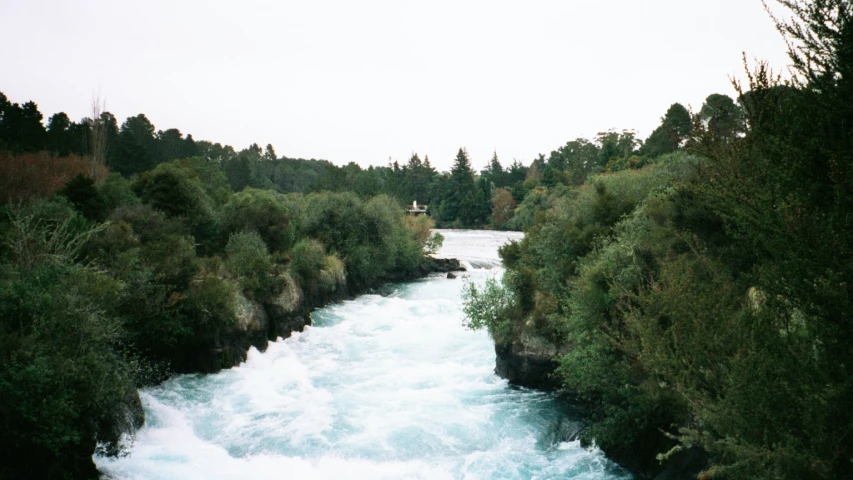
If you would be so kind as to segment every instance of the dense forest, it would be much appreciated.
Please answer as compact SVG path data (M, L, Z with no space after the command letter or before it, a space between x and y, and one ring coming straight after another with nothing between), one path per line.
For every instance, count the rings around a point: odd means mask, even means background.
M99 180L110 172L131 178L165 163L180 159L201 158L220 169L229 187L236 193L249 188L275 191L279 193L352 192L364 199L383 194L396 199L401 206L415 201L429 207L429 214L438 226L449 228L489 228L521 230L529 221L529 202L522 210L522 218L514 220L516 209L532 191L537 194L562 185L581 185L590 174L640 167L652 159L683 147L692 127L690 114L682 104L673 104L666 112L659 127L644 142L631 130L600 132L593 139L579 138L568 142L546 156L541 154L526 165L517 159L504 168L496 151L481 171L475 171L466 149L460 148L449 172L438 172L427 157L422 159L415 153L403 164L390 160L387 166L363 168L353 161L342 167L324 160L278 157L272 144L263 148L254 144L238 152L232 146L197 140L175 128L158 131L143 113L127 118L120 126L112 114L94 109L93 116L74 123L63 111L50 116L45 127L42 114L34 102L12 103L0 92L0 174L0 201L18 200L56 192L78 172ZM706 117L738 114L737 105L726 95L710 95L699 114ZM86 166L93 156L97 167Z
M540 195L527 195L514 214L525 226L526 238L500 250L507 269L502 281L468 289L466 311L470 327L488 327L499 349L530 353L541 343L555 346L556 377L564 390L586 404L589 423L582 440L595 444L640 475L654 475L676 456L697 460L702 478L853 479L853 347L853 155L853 6L844 0L783 2L793 19L775 23L788 42L793 78L785 81L765 64L745 65L749 82L735 85L737 103L716 95L689 121L682 111L677 122L665 122L639 150L684 145L686 149L654 158L629 156L627 169L588 175L584 181L541 189ZM554 166L554 178L567 178L570 172Z

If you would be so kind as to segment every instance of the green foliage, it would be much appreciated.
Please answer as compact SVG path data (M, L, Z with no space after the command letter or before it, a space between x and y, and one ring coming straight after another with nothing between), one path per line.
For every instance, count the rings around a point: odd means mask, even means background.
M103 200L105 209L108 215L117 208L124 205L138 205L140 201L133 191L131 182L125 178L118 174L112 174L106 178L99 188L100 195Z
M673 392L660 386L656 378L649 373L647 365L635 361L637 354L632 348L636 337L626 325L625 312L633 309L635 293L658 275L659 262L675 252L689 250L680 235L673 231L667 215L673 210L668 195L656 195L646 199L642 207L616 225L612 236L597 246L579 262L577 273L570 280L562 327L573 347L561 358L559 371L564 381L564 387L590 404L591 427L586 434L586 441L594 439L599 446L608 450L624 448L637 442L651 448L647 460L654 456L656 444L667 444L656 432L684 421L687 406ZM656 215L647 214L651 204Z
M598 159L598 167L605 167L612 159L626 159L632 156L641 142L635 135L635 132L630 130L622 130L620 133L614 130L598 133L596 140L599 146Z
M178 168L191 180L197 181L206 194L212 201L215 207L220 207L226 203L231 197L233 193L228 184L227 179L218 162L199 156L185 157L170 163Z
M669 107L665 115L661 120L661 125L657 127L643 144L639 151L641 155L655 158L665 154L675 152L690 136L693 132L693 121L687 109L679 103L675 103Z
M333 253L338 254L345 264L348 282L358 287L374 285L379 279L393 271L405 271L417 265L423 257L423 244L417 241L406 226L404 219L404 210L391 198L384 196L375 197L367 202L362 202L354 193L338 194L317 194L307 196L304 215L304 234L320 241Z
M440 194L442 198L438 211L439 217L443 223L450 224L458 220L462 225L470 221L478 221L481 217L479 210L479 206L490 199L490 195L481 199L476 188L470 160L467 151L461 147L458 152L449 176L443 190ZM468 212L468 208L474 208L474 211Z
M34 102L30 101L21 105L9 102L4 95L0 101L0 145L5 145L5 148L14 152L34 152L42 149L46 138L46 132L42 122L43 116Z
M458 219L463 225L470 226L481 226L487 224L491 211L491 204L492 190L491 185L486 178L480 178L476 183L474 188L462 194L462 199L459 205Z
M481 291L473 282L466 282L463 291L463 296L465 319L465 327L476 330L486 328L496 343L502 344L511 342L515 327L518 308L517 301L511 290L501 285L493 278L488 278Z
M73 208L59 197L54 199L23 206L12 206L6 210L8 227L3 236L3 250L8 261L26 267L46 263L67 263L78 259L86 243L101 227L91 228L88 222L74 212Z
M108 163L109 168L123 175L128 176L149 170L155 167L157 163L155 128L144 114L140 114L134 117L129 117L121 126L117 142L117 147L115 155L110 155Z
M599 171L602 166L599 163L599 148L592 142L583 138L579 138L568 142L557 150L551 152L548 163L552 168L558 171L566 172L566 179L565 183L569 185L578 185L583 184L589 174Z
M4 426L0 439L0 448L11 462L0 462L0 476L7 478L92 478L97 475L91 457L97 441L103 442L106 452L117 452L116 418L126 418L134 396L134 372L116 347L121 338L121 321L113 314L119 286L102 272L73 263L80 241L97 233L81 226L76 232L68 231L75 218L70 209L45 204L10 211L13 228L5 232L4 241L11 246L4 257L0 278L0 419Z
M302 239L292 248L291 255L290 269L305 291L313 291L317 279L326 262L326 257L325 248L319 241L310 239Z
M675 103L670 106L662 119L662 127L672 136L680 142L688 138L693 133L693 121L689 112L684 106L679 103Z
M234 195L224 207L224 213L226 229L230 232L247 231L257 231L269 247L272 252L286 252L292 245L296 234L292 219L292 215L283 196L270 191L248 188Z
M79 174L68 182L65 187L60 193L68 199L83 216L90 220L103 220L106 215L106 202L94 184L94 180L81 174Z
M720 140L725 142L733 140L737 134L743 131L743 113L741 108L729 96L720 94L711 94L706 99L699 113L699 118L706 123L708 132Z
M161 164L155 169L140 176L133 185L134 191L143 202L171 217L183 219L190 228L196 240L204 252L216 252L220 239L220 217L214 209L214 203L206 193L200 181L177 164Z
M225 249L227 257L226 263L229 269L237 278L244 290L253 298L257 300L264 300L270 297L274 292L274 285L272 271L273 261L266 244L256 231L243 231L231 235Z
M334 292L345 283L344 265L336 255L326 255L324 246L318 241L310 239L303 239L295 245L291 253L290 271L292 272L308 298L317 298L317 296L325 293Z
M440 232L435 232L428 238L424 245L424 250L427 255L432 255L438 252L441 248L443 244L445 238Z

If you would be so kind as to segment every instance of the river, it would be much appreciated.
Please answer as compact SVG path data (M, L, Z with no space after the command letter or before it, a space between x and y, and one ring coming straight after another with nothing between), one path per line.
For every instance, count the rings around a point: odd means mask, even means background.
M484 231L442 231L446 238L440 256L459 258L470 270L456 279L437 277L384 287L381 292L323 308L312 313L313 325L285 340L274 341L264 353L252 349L244 365L212 375L183 375L141 392L147 424L138 432L126 456L114 459L95 457L98 468L113 479L630 479L629 475L607 460L599 451L582 449L577 442L562 442L554 432L568 408L553 394L512 387L494 374L495 352L487 332L471 332L462 326L461 289L465 281L481 282L502 272L496 248L521 234Z

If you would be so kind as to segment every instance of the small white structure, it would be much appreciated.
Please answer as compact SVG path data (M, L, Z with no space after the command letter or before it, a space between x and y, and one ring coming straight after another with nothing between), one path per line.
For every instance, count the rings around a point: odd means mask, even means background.
M408 206L408 211L410 215L418 216L427 212L428 205L418 205L416 200L414 200L412 205Z

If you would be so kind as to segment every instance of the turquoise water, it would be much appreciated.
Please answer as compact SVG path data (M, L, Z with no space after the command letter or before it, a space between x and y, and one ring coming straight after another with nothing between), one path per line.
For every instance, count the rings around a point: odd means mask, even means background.
M495 358L493 346L486 333L467 331L462 325L460 293L464 281L484 282L487 277L501 274L496 249L515 233L448 231L442 254L462 259L471 267L465 278L449 279L438 277L388 287L379 295L367 295L313 312L314 326L285 340L273 342L264 354L252 349L246 364L211 376L185 375L141 392L147 418L145 427L137 434L127 456L117 459L95 458L100 469L115 479L527 479L531 478L622 479L631 478L596 451L584 450L575 442L561 442L554 433L557 424L568 415L566 406L551 394L511 387L493 373Z

